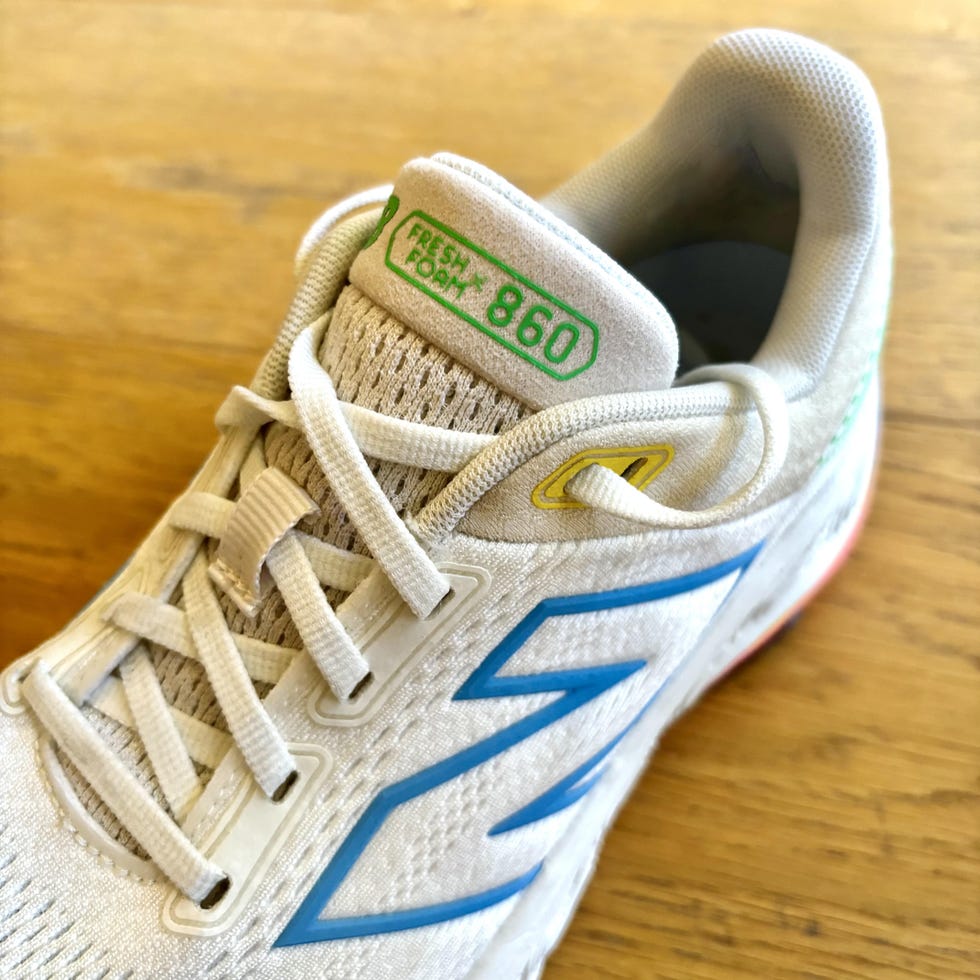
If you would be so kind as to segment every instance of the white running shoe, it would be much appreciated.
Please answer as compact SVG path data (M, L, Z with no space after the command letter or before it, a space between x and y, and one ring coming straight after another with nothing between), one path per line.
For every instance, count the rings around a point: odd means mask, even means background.
M251 388L235 388L217 414L220 441L204 468L113 582L61 633L2 676L4 795L0 809L0 974L18 977L534 978L574 912L607 829L666 726L714 680L779 627L837 566L860 526L872 483L879 418L878 360L890 288L891 248L885 139L873 91L854 65L815 43L782 33L755 30L722 38L698 60L647 129L538 204L483 167L447 154L408 163L393 186L361 194L325 213L300 248L296 299Z

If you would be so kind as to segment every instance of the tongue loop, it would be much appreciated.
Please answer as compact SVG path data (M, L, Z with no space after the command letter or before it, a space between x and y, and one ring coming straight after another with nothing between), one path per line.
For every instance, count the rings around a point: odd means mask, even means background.
M457 361L535 409L590 395L663 389L673 382L677 361L677 335L669 315L650 293L585 238L486 168L443 153L435 158L415 160L402 170L378 226L351 269L350 282L375 303Z

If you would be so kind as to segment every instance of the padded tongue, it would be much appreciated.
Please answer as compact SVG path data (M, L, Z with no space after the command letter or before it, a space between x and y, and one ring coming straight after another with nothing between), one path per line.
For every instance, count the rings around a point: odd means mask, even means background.
M667 388L673 382L677 364L677 334L668 313L652 295L600 250L540 205L483 167L450 154L412 161L402 170L377 228L351 268L350 279L366 296L434 345L499 388L536 409L586 396Z

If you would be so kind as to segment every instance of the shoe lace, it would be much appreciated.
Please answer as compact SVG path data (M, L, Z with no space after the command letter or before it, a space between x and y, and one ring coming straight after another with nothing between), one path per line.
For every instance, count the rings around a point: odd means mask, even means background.
M354 697L370 679L370 667L324 594L325 587L350 592L373 571L381 570L416 617L428 617L450 591L449 581L389 500L369 468L364 456L455 474L480 454L493 453L502 436L464 433L397 419L342 401L316 355L330 316L328 311L364 236L337 235L350 211L385 200L390 187L360 193L324 213L301 244L296 267L304 277L287 319L251 388L236 386L216 414L219 431L245 447L237 478L237 499L206 489L190 489L172 507L165 519L172 529L198 537L198 545L180 580L183 610L160 597L129 589L109 605L104 618L134 639L124 656L104 665L94 705L139 734L168 808L164 808L107 744L42 659L35 662L20 686L40 723L163 874L185 895L207 908L215 905L230 885L223 871L197 848L180 827L202 790L194 761L215 768L233 744L264 793L275 801L284 797L298 775L287 746L256 691L254 681L277 684L299 651L231 632L216 589L221 589L250 616L273 585L278 589L307 653L338 700ZM692 372L684 381L728 380L746 389L757 405L766 441L756 475L739 491L718 505L696 513L660 505L607 468L592 465L570 480L566 491L581 502L632 521L659 526L697 527L735 515L757 497L773 479L785 456L788 428L782 391L768 375L751 365L718 365ZM371 557L345 551L301 531L296 524L316 509L314 502L282 472L266 464L260 432L270 420L301 431L333 491L366 545ZM201 663L228 725L227 735L169 705L149 657L149 642Z

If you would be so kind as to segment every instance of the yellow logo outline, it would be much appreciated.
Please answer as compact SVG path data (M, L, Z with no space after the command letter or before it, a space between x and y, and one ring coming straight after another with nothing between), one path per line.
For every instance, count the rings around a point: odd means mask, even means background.
M536 486L531 494L531 502L540 509L578 509L586 506L565 493L565 488L573 476L590 465L597 464L610 469L622 476L637 489L644 490L674 458L674 448L666 443L636 447L616 447L604 449L591 449L578 453L564 463Z

